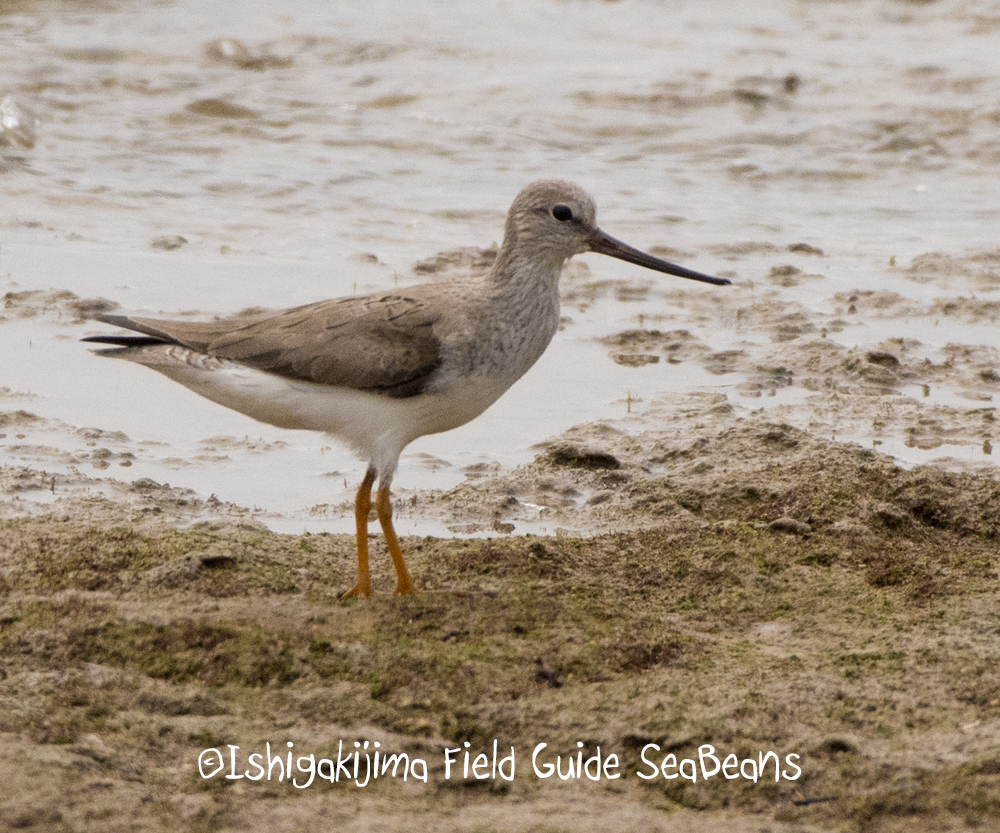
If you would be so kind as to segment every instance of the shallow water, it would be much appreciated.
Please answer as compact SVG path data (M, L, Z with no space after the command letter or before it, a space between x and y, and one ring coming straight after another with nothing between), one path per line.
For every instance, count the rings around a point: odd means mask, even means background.
M1000 4L980 2L854 4L767 2L734 11L732 4L664 3L370 3L354 9L307 1L290 8L234 7L182 2L16 3L0 16L0 99L11 96L0 144L0 291L59 290L112 299L129 311L227 313L251 306L277 307L417 281L413 263L445 249L499 242L506 207L523 184L540 177L572 178L596 196L604 229L639 247L668 247L670 260L735 279L733 289L699 288L596 255L578 258L591 269L566 278L566 325L539 364L486 415L453 433L419 440L403 455L397 492L454 486L470 466L517 465L533 458L532 445L579 423L603 418L641 431L644 407L665 391L725 392L736 409L766 409L803 428L818 420L805 390L795 385L746 396L747 372L711 374L697 360L623 368L597 340L629 328L685 329L715 351L741 349L755 356L773 348L778 324L744 325L736 311L766 304L797 310L830 341L863 351L891 338L917 339L919 356L940 364L948 343L998 347L996 310L952 318L933 311L941 299L999 300L996 252L1000 212L1000 73L995 57ZM54 310L9 306L0 328L0 410L26 409L48 421L0 439L0 460L54 470L82 465L88 448L107 446L116 455L101 476L155 479L282 515L268 524L349 529L351 520L306 514L307 507L348 502L364 465L321 437L265 427L213 405L142 368L97 359L75 339L101 329ZM929 450L907 446L902 435L863 430L859 416L832 434L890 452L907 465L949 458L990 462L979 434ZM913 384L901 393L922 406L992 408L994 389L980 383L972 402L959 378L943 377L926 398ZM847 314L844 298L857 290L892 290L906 303ZM84 440L74 430L87 425L125 433L129 441ZM937 272L911 268L916 258L937 251L952 259ZM771 270L789 264L803 270L796 286L768 280ZM187 241L174 250L154 247L153 240L180 235ZM577 303L581 289L610 281L589 303ZM787 251L798 242L823 250L823 257Z

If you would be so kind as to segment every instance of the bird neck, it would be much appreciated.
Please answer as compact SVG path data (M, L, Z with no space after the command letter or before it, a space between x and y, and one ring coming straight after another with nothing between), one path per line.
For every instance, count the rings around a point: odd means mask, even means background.
M492 268L486 277L487 283L500 292L539 295L557 293L558 280L567 257L565 253L551 246L539 245L538 241L521 241L515 229L508 229Z

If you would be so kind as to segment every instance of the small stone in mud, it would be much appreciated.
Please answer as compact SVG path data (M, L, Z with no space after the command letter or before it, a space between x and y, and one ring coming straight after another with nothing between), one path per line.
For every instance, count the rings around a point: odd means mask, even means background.
M868 362L886 367L898 367L900 363L898 358L891 353L883 351L870 351L866 353L866 359Z
M180 235L165 235L153 239L150 247L165 250L174 250L180 248L188 242L187 239Z
M823 250L802 242L788 245L788 251L792 253L823 256Z
M808 524L789 517L781 517L771 522L768 526L770 530L774 531L783 532L799 535L806 535L812 532L812 527Z
M549 462L555 465L565 467L594 470L617 469L621 467L621 462L615 457L608 453L568 443L560 443L552 446L546 451L546 457Z
M610 356L614 362L620 365L630 367L638 367L650 364L655 364L659 362L659 356L650 354L612 353Z

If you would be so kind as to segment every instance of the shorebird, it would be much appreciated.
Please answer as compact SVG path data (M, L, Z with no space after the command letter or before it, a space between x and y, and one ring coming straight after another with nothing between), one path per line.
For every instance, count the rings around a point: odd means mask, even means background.
M369 463L355 500L358 582L343 596L369 596L368 527L372 490L377 478L375 508L397 575L397 596L414 589L392 524L390 486L402 450L417 437L453 429L480 415L534 364L550 343L559 323L558 283L563 264L576 253L598 252L667 274L718 285L731 283L663 261L623 243L597 228L595 203L583 189L569 182L550 180L531 183L515 198L506 219L503 241L490 272L454 281L423 284L404 289L322 301L290 309L199 323L102 314L95 319L130 330L140 335L99 335L82 340L114 345L98 354L125 359L153 368L204 397L263 422L280 427L323 431L342 440Z

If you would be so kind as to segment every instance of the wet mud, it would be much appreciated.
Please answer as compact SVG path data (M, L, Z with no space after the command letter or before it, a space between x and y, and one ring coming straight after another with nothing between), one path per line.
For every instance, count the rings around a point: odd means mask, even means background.
M0 809L5 824L16 829L90 829L121 822L142 830L181 825L254 830L263 812L271 829L296 829L268 810L276 799L291 802L299 821L353 817L358 801L401 830L419 829L428 819L475 818L487 826L530 829L561 805L582 829L611 830L601 818L631 818L637 829L907 830L915 816L936 829L960 829L971 814L995 815L1000 694L995 658L1000 560L1000 486L993 478L929 468L901 469L883 454L761 419L735 417L721 397L692 397L670 406L668 428L632 436L605 426L587 426L549 443L524 469L477 476L450 493L421 497L418 509L495 526L493 539L404 538L403 545L420 592L402 600L389 595L395 579L381 540L373 542L375 597L362 602L338 599L354 574L354 545L349 535L277 535L240 508L153 482L52 478L39 468L0 468L2 573L0 577L0 730L9 739L1 774L19 798ZM382 748L429 761L427 784L388 779L371 787L204 781L190 762L206 749L293 744L301 754L332 755L331 739L379 741ZM798 755L803 775L795 780L640 780L654 747L694 761L705 744L742 760L764 751ZM602 782L541 780L529 769L528 755L537 742L570 757L580 741L588 754L616 755L626 777ZM445 749L490 749L494 739L520 756L513 781L444 778ZM548 536L506 537L502 523L517 524L521 513L545 513L554 530ZM32 492L55 494L47 507L24 499Z
M263 812L269 829L288 829L264 805L294 799L295 819L353 818L358 804L403 831L425 826L423 819L475 818L482 828L533 829L565 805L581 830L611 830L601 818L626 818L650 830L907 830L916 817L942 831L999 813L1000 680L995 667L1000 558L1000 481L993 461L1000 355L992 343L928 343L913 335L871 339L881 322L941 321L996 327L999 306L970 292L921 302L889 290L840 292L807 305L746 281L718 298L641 281L595 280L586 264L570 264L564 277L565 334L588 332L582 316L606 303L642 305L630 328L592 337L621 374L693 366L722 383L630 401L622 418L582 424L537 445L528 465L472 464L451 490L396 489L395 517L429 519L459 537L405 537L402 543L419 592L401 600L389 595L395 579L380 536L373 531L374 599L344 602L338 595L353 582L355 543L347 534L280 535L268 529L269 513L143 476L126 483L119 473L151 457L179 472L251 454L266 466L284 443L229 435L206 437L184 453L109 431L36 415L30 391L0 390L0 443L7 463L0 468L0 729L10 751L0 773L19 798L0 807L4 823L18 829L97 829L95 819L118 821L125 805L133 830L185 825L215 829L254 829ZM207 749L292 744L305 754L332 755L331 739L372 743L428 762L427 782L300 788L283 781L245 787L200 778L192 762ZM665 753L696 761L706 746L742 761L773 751L802 767L795 780L644 779ZM0 326L29 319L74 337L114 303L65 291L8 293ZM557 752L616 755L622 780L544 780L529 767L529 752L541 741ZM516 748L521 767L512 781L444 778L445 749L491 747ZM939 280L939 268L978 284L991 279L989 252L960 257L925 256L898 270L902 280ZM453 271L488 268L491 250L459 249L419 261L413 272L446 280ZM880 452L893 443L905 453L960 450L920 466ZM734 262L781 259L778 247L739 247ZM760 273L808 282L808 275L779 266ZM350 518L348 502L310 510ZM424 454L424 468L451 464ZM726 331L728 344L701 336Z
M0 829L39 831L607 831L781 833L1000 830L1000 479L995 451L1000 380L1000 202L995 7L960 2L756 3L734 16L730 4L517 3L501 9L456 1L436 16L420 3L246 5L238 25L209 3L50 3L18 0L0 8L0 768ZM150 374L92 357L76 340L97 330L88 316L117 309L167 317L248 313L489 269L511 197L540 176L576 180L596 196L602 229L661 258L734 281L725 291L657 279L628 265L583 254L563 270L561 330L538 366L477 422L404 454L392 496L417 594L399 599L384 542L371 523L374 598L342 601L356 570L352 499L362 468L328 441L237 421ZM428 761L427 779L314 782L199 776L200 753L272 750L337 759L340 742ZM446 749L489 754L517 749L516 777L444 777ZM615 755L622 778L538 777L530 759L537 743L563 762ZM668 756L694 763L706 747L741 764L739 776L654 768ZM766 754L797 756L798 776L775 775Z

